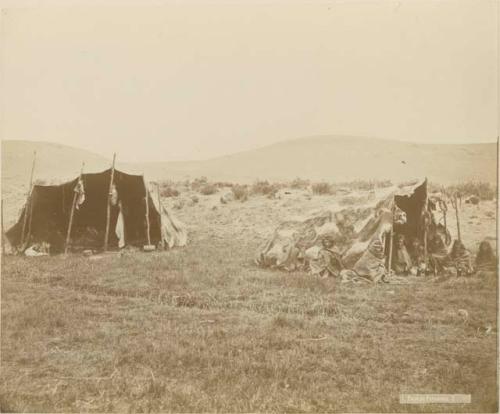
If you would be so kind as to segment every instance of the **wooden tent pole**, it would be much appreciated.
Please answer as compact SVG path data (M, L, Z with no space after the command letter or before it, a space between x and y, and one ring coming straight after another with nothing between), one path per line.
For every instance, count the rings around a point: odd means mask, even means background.
M64 253L67 254L71 236L71 232L73 223L74 213L75 210L78 197L79 193L75 187L70 213L69 222L67 230ZM84 162L83 161L79 177L77 182L77 186L78 188L80 184L82 179L84 166Z
M111 210L111 199L113 186L115 167L116 153L114 153L113 156L110 178L109 188L107 200L106 226L104 244L104 251L107 251L108 247L109 235L110 222Z
M455 211L457 226L457 236L459 241L461 241L461 236L460 225L458 209L458 199L457 194L453 194L450 198L451 203Z
M1 221L2 243L2 254L5 255L5 244L4 225L4 215L3 198L1 201Z
M160 189L160 185L158 181L157 184L157 192L158 202L159 214L160 234L160 246L162 249L164 245L163 242L163 236L162 217L162 209L163 211L161 200Z
M150 232L150 227L149 206L149 193L144 175L143 176L143 181L145 193L145 204L146 210L145 214L146 222L146 233L147 245L149 246L151 245Z
M458 209L458 203L456 199L455 200L455 209L457 225L457 232L458 240L461 241L461 238L460 223Z
M443 213L443 218L445 230L447 230L447 217L446 210L444 210Z
M388 270L390 274L392 270L392 265L393 245L393 237L394 233L393 229L394 223L394 212L395 210L394 205L395 201L393 199L393 206L391 210L391 227L389 239L389 249L388 266Z
M23 246L25 241L25 234L28 217L28 209L30 204L32 192L34 172L36 159L36 151L34 151L33 155L33 159L31 172L29 184L29 187L26 200L24 212L23 222L20 245Z
M28 228L27 233L26 240L28 243L31 235L32 222L33 212L33 199L31 196L29 206L29 213Z
M424 236L424 262L427 267L428 253L428 243L427 238L428 228L428 224L429 224L426 219L427 218L428 210L428 198L426 194L426 198L424 208Z

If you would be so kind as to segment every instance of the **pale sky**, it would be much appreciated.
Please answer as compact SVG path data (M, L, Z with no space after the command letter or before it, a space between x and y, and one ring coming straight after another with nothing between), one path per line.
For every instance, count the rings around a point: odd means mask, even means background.
M496 140L498 129L498 2L493 0L451 1L336 1L306 2L250 1L177 4L172 2L157 6L6 8L1 13L1 139L44 140L80 147L108 156L117 151L122 161L150 161L206 158L253 148L288 139L320 134L364 136L424 142L483 142Z

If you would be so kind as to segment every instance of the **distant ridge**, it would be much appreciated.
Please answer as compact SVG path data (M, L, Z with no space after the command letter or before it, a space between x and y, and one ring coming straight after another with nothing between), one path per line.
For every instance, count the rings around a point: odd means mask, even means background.
M299 177L315 180L340 181L379 179L391 179L394 183L418 177L427 177L432 181L444 184L469 180L496 182L497 143L463 144L421 144L409 142L344 136L312 136L276 143L260 148L201 161L187 161L139 163L123 163L118 160L117 167L133 173L144 173L149 179L182 179L206 176L211 179L238 182L251 182L257 179L278 180L289 180ZM2 182L22 182L28 179L33 150L37 151L36 178L43 180L66 179L77 175L83 161L88 172L109 168L110 160L88 151L56 143L6 140L2 142Z

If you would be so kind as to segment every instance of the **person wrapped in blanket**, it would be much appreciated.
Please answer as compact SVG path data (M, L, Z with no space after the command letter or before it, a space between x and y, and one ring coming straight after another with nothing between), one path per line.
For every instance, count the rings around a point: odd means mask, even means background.
M449 257L449 263L456 271L456 276L470 276L474 271L470 252L466 249L463 243L459 240L455 240L452 247Z
M375 239L370 242L368 247L359 259L354 265L352 269L343 269L340 274L342 283L353 282L366 282L377 283L381 281L386 281L387 271L384 264L385 260L384 249L383 245L380 239Z
M435 233L436 234L431 235L428 241L428 249L429 269L435 276L439 273L446 272L449 265L449 259L448 254L445 243L443 239L439 234Z
M436 275L442 273L449 274L454 273L458 276L468 276L473 274L474 270L472 263L471 254L460 240L455 240L449 254L448 255L443 239L438 235L434 235L431 239L429 246L429 266L431 271Z
M427 267L425 256L425 251L424 247L418 238L414 238L412 243L410 252L410 256L412 263L412 267L410 270L410 274L414 276L421 276L426 274Z
M401 275L407 275L410 271L412 267L412 261L409 254L405 244L405 236L399 233L396 237L395 249L394 253L392 257L392 268L396 274Z
M487 240L483 240L480 244L478 252L475 259L475 266L477 271L496 271L497 267L497 259L493 249L491 245Z
M333 250L334 246L334 242L332 238L327 236L322 239L322 247L319 251L316 258L309 263L312 274L316 274L322 277L331 277L329 276L338 277L340 272L344 267L340 254L339 254Z

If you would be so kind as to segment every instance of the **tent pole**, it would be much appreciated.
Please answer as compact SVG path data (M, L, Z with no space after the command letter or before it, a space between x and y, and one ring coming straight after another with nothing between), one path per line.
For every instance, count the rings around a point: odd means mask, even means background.
M110 225L111 207L111 200L113 184L114 179L115 165L116 153L113 154L113 159L112 163L111 172L107 202L107 203L106 226L104 244L104 251L106 252L108 248L109 232Z
M67 254L70 241L72 227L73 223L74 213L76 206L78 196L78 192L74 188L74 193L72 203L70 214L69 221L66 238L65 245L64 253ZM77 188L79 186L82 179L83 171L85 163L82 163L82 165L80 173L77 184Z
M389 249L388 266L388 270L389 274L391 273L392 269L392 265L393 245L393 236L394 230L393 232L394 220L394 213L395 209L393 203L393 206L391 210L391 226L389 240Z
M27 223L28 215L28 210L31 199L31 195L33 186L33 181L34 173L36 158L36 151L34 151L33 155L33 159L31 172L28 191L25 205L25 209L24 213L22 230L20 244L22 249L25 241L25 232Z
M424 219L424 262L426 267L427 267L428 253L428 246L427 235L428 225L427 220ZM424 207L424 214L427 215L428 213L428 198L426 195L426 199Z
M145 193L145 202L146 210L145 214L146 220L146 231L147 245L149 246L151 245L150 232L150 227L149 206L149 192L146 183L146 181L143 174L143 181Z
M425 228L424 231L424 262L427 266L428 254L428 250L427 233L427 228Z
M31 196L30 200L29 209L29 214L28 229L27 233L26 242L30 242L29 241L31 235L32 221L33 214L32 216L33 203L33 199Z
M455 194L449 199L451 199L451 203L455 210L457 226L457 236L459 241L461 241L461 236L460 225L458 209L458 198L456 194Z
M4 225L4 215L3 198L1 201L1 223L2 241L2 255L5 255L5 244Z
M389 274L392 270L392 264L393 246L393 228L391 227L389 238L389 251L388 264L388 268Z
M164 245L163 242L163 236L162 217L162 207L160 191L160 186L158 181L157 184L157 193L159 210L159 214L160 234L160 243L159 245L162 249Z
M458 240L461 241L461 238L460 223L458 209L458 203L456 199L455 200L455 209L457 225L457 232Z

